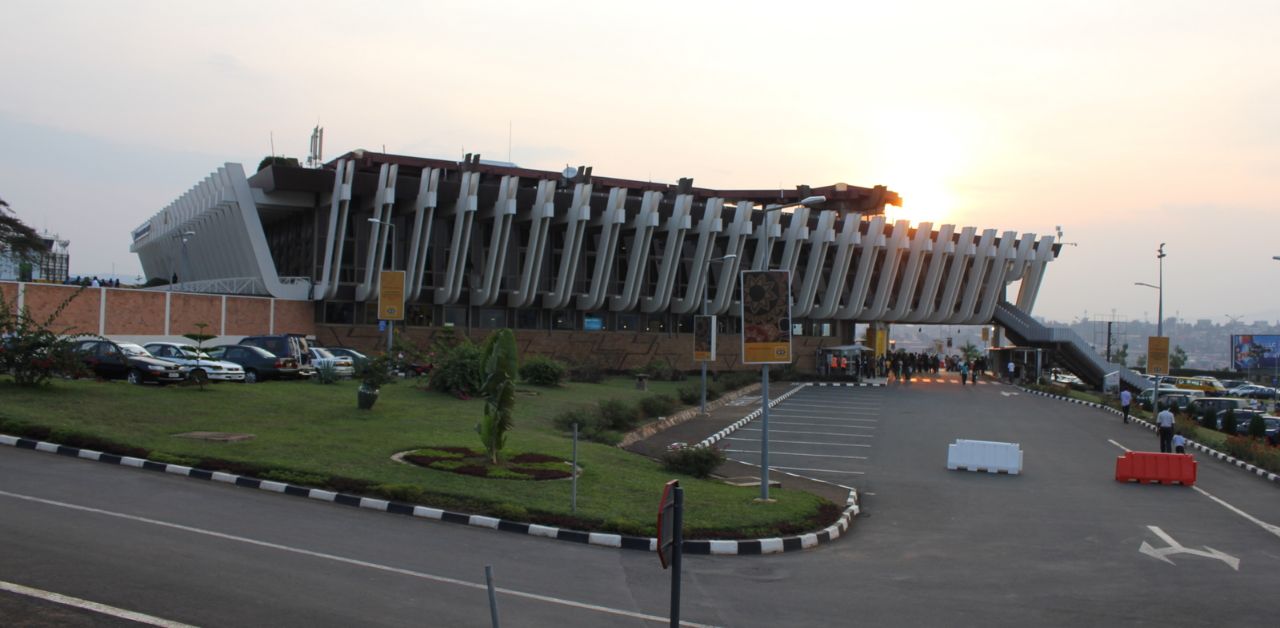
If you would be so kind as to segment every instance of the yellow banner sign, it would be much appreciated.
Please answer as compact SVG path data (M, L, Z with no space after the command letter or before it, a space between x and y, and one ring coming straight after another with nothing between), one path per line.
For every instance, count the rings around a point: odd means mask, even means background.
M1147 369L1148 374L1159 375L1169 375L1169 337L1152 336L1148 338Z
M378 318L382 320L404 320L404 293L405 271L381 271L380 278L380 287L378 305Z

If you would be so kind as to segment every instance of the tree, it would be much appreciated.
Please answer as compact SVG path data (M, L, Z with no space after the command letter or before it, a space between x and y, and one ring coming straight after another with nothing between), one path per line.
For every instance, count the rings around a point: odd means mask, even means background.
M981 355L981 350L970 341L961 347L960 350L965 360L970 361L977 360Z
M1170 356L1170 369L1181 369L1186 364L1188 357L1184 349L1180 346L1176 346Z
M25 224L13 214L8 203L0 198L0 251L8 250L16 257L20 259L28 259L38 254L46 249L44 242L34 230Z
M477 431L493 464L499 464L499 454L505 445L506 434L512 426L515 397L514 383L517 371L517 352L514 336L511 330L503 328L496 331L487 338L483 348L484 382L481 389L485 399L484 418L477 426Z
M1127 367L1128 353L1129 345L1125 342L1113 355L1114 363ZM1143 362L1137 366L1145 366L1145 358L1139 358Z
M84 291L83 286L62 302L46 320L40 322L32 317L29 308L23 307L21 311L13 312L0 291L0 373L11 373L16 384L23 386L34 386L46 383L57 373L73 374L80 370L79 360L70 352L76 338L71 335L72 327L54 331L51 327L69 304Z
M206 334L205 330L210 324L201 322L194 324L199 332L183 334L184 337L197 343L197 366L203 358L203 342L213 339L217 335ZM200 387L201 391L205 390L204 386L208 379L207 374L198 368L192 372L201 373L195 378Z

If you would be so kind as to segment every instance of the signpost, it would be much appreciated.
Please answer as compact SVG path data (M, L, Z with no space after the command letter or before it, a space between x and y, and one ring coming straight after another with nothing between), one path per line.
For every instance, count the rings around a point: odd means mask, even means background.
M1149 374L1160 375L1169 375L1169 337L1151 336L1148 340L1147 369Z
M693 324L694 348L694 361L701 362L716 361L716 317L712 315L695 315Z
M378 307L378 319L387 321L387 350L389 354L392 349L394 320L403 320L405 271L384 270L380 272Z
M789 364L792 360L790 294L790 272L785 270L766 270L762 271L744 271L741 275L743 364L762 364L761 458L760 501L769 502L769 467L768 452L769 430L769 364Z
M683 490L679 485L678 480L671 480L664 485L657 518L657 552L663 569L672 568L672 580L670 598L670 627L677 628L680 623L679 614L680 608L681 566L683 536L682 532Z

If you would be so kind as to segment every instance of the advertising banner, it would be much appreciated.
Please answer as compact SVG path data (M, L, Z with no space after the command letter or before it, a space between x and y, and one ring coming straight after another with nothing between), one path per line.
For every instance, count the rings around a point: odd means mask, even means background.
M378 304L378 318L382 320L400 321L404 319L404 293L405 271L384 271L380 273L380 286Z
M1231 335L1231 349L1232 363L1235 370L1240 371L1246 371L1252 369L1275 369L1280 368L1280 335Z
M1169 338L1160 336L1149 336L1148 341L1147 368L1147 374L1158 375L1169 375Z
M695 315L693 324L694 348L694 361L701 362L716 361L716 317L712 315Z
M744 271L741 275L743 364L789 364L792 360L790 308L790 272L783 270L773 271Z

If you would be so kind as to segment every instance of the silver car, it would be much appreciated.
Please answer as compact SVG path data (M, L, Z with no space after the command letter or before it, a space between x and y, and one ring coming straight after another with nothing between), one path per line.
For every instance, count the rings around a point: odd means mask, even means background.
M187 371L187 376L192 379L200 379L201 373L211 381L230 381L243 382L245 378L245 371L239 364L211 359L206 354L200 354L196 346L170 342L152 342L144 346L147 352L156 357L179 364Z

